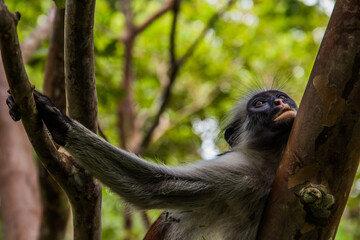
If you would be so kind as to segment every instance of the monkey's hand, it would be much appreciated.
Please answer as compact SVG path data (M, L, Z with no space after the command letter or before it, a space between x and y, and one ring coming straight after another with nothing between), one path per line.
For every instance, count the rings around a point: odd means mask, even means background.
M34 97L39 114L49 131L52 136L53 140L58 144L64 147L65 143L65 139L72 120L65 115L48 97L42 94L35 90L34 93Z
M9 109L9 114L14 121L19 121L21 118L21 114L20 110L18 106L15 102L11 94L6 100L6 103ZM10 91L7 92L10 94Z
M45 124L55 142L63 147L65 144L65 139L72 120L65 115L60 109L56 107L54 103L46 96L42 94L35 90L34 91L34 98L39 115ZM13 97L10 95L6 101L9 108L9 113L14 121L19 121L21 118L21 113L19 108L14 101Z

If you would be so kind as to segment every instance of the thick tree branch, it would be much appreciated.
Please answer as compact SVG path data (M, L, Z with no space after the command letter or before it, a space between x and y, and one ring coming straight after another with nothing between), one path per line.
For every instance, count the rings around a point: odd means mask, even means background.
M65 29L65 75L67 112L71 118L75 119L92 131L96 133L98 128L97 115L97 99L95 82L94 63L94 49L93 36L94 20L95 0L86 1L72 0L66 0ZM76 174L79 179L80 188L76 189L79 192L68 196L72 205L74 228L74 239L101 239L101 187L86 170L80 168Z
M354 178L358 167L360 154L360 20L360 2L355 0L338 0L336 4L318 54L287 145L284 155L276 176L263 221L263 226L259 233L259 239L334 239L338 225L347 201ZM314 200L319 201L317 205L309 204ZM308 189L315 194L309 198Z
M95 83L94 64L93 26L94 24L94 13L95 1L80 1L70 0L66 2L65 44L65 52L66 60L65 62L67 109L69 116L75 119L94 132L97 132L97 99Z
M43 166L39 163L39 173L43 210L42 221L39 240L64 240L67 225L70 214L70 208L66 194L64 192ZM50 45L45 70L45 76L43 86L43 91L64 113L66 110L65 87L64 58L64 20L65 10L56 8L55 13L55 17L50 40ZM52 220L56 218L56 222Z
M22 113L22 121L30 141L39 157L47 169L54 171L54 177L59 180L69 178L66 171L67 165L62 156L58 152L48 134L43 127L42 121L37 116L37 112L32 95L33 86L30 83L23 64L20 47L16 30L16 27L20 14L16 13L14 14L9 12L5 4L0 3L0 43L2 58L11 92Z

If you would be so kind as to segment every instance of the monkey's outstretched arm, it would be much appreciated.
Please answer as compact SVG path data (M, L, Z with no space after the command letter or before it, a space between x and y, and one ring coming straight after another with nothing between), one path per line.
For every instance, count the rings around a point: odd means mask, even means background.
M205 173L190 171L183 168L170 168L163 166L159 166L149 163L142 159L132 154L117 148L105 141L77 122L69 118L64 114L53 104L49 98L34 90L34 96L39 114L50 132L55 142L64 147L77 161L97 178L125 199L141 208L166 208L185 209L201 207L208 204L214 200L218 194L213 180ZM10 114L18 111L17 106L10 95L7 102L10 109Z
M201 207L215 199L216 191L212 182L200 177L188 173L179 169L173 169L162 166L153 165L134 155L113 146L102 139L78 123L74 121L70 124L65 140L65 147L72 155L79 162L97 178L117 193L128 201L142 208L170 208L185 209Z

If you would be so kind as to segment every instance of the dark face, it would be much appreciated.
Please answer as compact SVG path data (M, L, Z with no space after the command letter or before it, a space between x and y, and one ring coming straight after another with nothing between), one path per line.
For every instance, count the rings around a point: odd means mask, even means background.
M287 94L276 90L271 90L263 92L257 94L250 99L247 104L247 111L248 119L247 130L251 132L255 142L265 145L273 142L286 141L291 129L297 110L297 105ZM283 140L285 136L286 140Z

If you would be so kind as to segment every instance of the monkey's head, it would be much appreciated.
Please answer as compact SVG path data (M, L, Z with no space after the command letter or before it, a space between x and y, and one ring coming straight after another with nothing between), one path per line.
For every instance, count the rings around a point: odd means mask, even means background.
M252 95L241 100L235 111L232 121L225 128L225 138L231 147L235 147L240 143L245 142L257 148L270 148L275 147L279 144L281 145L286 142L290 132L298 108L294 100L291 99L286 93L276 90L269 90L267 91L259 92Z

